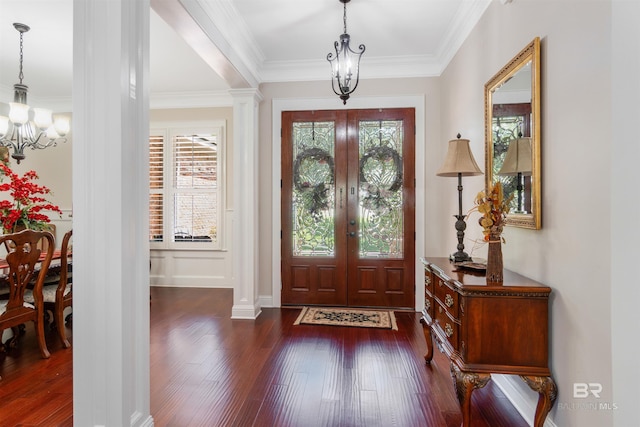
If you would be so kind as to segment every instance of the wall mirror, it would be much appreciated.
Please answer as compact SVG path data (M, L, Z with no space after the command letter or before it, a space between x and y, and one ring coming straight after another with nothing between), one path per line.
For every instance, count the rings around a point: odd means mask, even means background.
M513 193L511 211L507 218L508 225L526 228L541 229L541 205L540 140L541 136L540 97L540 39L537 37L519 53L491 79L485 84L485 176L487 189L490 183L501 181L506 198Z

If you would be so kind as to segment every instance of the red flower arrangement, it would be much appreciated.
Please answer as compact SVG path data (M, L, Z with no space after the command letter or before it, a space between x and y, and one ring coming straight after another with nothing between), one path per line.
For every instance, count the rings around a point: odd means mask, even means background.
M39 178L35 171L32 170L27 172L21 177L10 169L5 163L0 162L0 174L10 179L10 183L4 183L0 184L0 191L8 191L13 200L4 200L0 201L0 221L4 233L13 232L16 227L24 226L26 228L41 230L45 225L50 222L50 218L41 211L48 211L55 212L62 215L60 208L47 201L43 196L51 193L50 189L45 186L37 185L31 181Z

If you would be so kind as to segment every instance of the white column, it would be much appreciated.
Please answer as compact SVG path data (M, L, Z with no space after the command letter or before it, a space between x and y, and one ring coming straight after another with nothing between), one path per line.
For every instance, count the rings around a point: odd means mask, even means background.
M233 254L234 292L233 299L232 318L241 319L254 319L260 314L261 310L258 300L258 142L258 107L262 97L257 89L234 89L229 92L234 99L233 130L233 197L234 201Z
M74 304L73 362L74 366L74 426L153 426L149 401L149 268L148 221L148 108L149 0L74 0L73 160Z

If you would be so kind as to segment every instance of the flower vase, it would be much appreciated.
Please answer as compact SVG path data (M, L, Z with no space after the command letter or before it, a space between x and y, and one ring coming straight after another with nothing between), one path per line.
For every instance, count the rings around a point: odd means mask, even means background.
M498 286L503 285L503 262L501 246L501 238L500 234L491 234L489 241L488 255L486 269L486 281L488 286Z

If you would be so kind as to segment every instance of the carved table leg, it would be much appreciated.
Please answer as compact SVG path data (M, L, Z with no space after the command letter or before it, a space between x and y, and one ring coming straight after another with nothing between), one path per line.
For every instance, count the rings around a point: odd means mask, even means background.
M423 332L425 337L427 348L427 352L424 357L427 364L431 364L430 363L433 357L433 342L431 334L431 329L427 323L426 319L423 317L419 320L423 327Z
M491 378L490 374L486 373L462 372L452 361L451 366L451 374L453 379L457 397L460 403L462 412L463 420L462 425L463 427L470 426L471 416L471 395L473 390L484 387Z
M534 427L542 427L548 413L552 408L557 397L557 386L551 377L525 376L521 376L524 382L533 390L539 393L539 397L535 415Z

